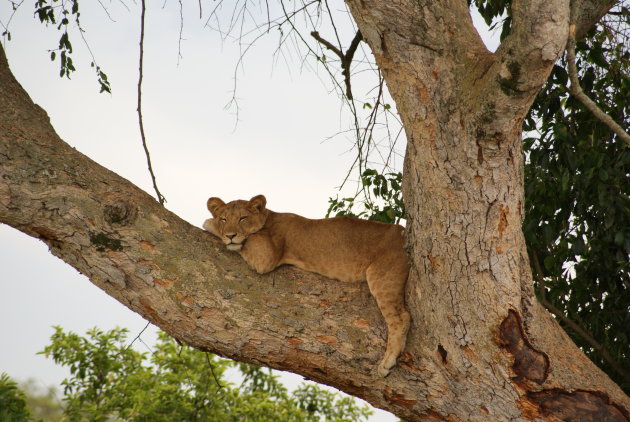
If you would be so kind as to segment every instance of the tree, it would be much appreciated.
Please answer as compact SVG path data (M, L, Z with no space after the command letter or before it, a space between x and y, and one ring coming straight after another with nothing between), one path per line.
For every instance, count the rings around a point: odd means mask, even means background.
M31 378L21 383L19 387L24 392L27 407L35 420L41 420L47 422L58 422L63 420L63 406L58 397L58 389L52 385L47 388L42 388L37 384L35 380Z
M5 372L0 375L0 420L8 422L23 422L33 420L26 404L26 399L24 393L20 390L15 382L11 380Z
M612 137L609 125L572 95L569 86L570 61L568 55L555 64L550 77L534 102L525 120L525 214L523 226L538 297L545 308L555 316L571 337L589 357L627 392L630 388L630 375L624 368L630 367L629 342L625 327L630 326L630 292L627 288L630 276L628 254L630 250L630 182L627 171L630 160L630 150L620 141ZM607 115L627 126L628 116L630 53L628 46L630 11L622 3L584 35L575 48L580 77L578 83ZM349 215L396 223L404 214L400 189L401 172L384 175L371 168L362 173L361 184L365 189L355 196L331 199L329 214ZM510 18L493 21L507 13L508 3L477 3L488 25L503 24L502 36L509 34L511 26Z
M613 138L609 127L571 94L567 88L570 70L568 53L553 69L551 76L537 97L524 128L529 131L524 143L528 161L525 168L526 206L524 229L538 294L542 304L556 317L578 345L628 393L630 389L630 363L629 346L625 328L630 322L630 292L627 288L630 278L628 255L630 251L630 186L627 169L630 162L630 149L617 137ZM623 3L583 36L576 46L577 64L582 88L614 120L628 126L629 67L628 36L629 11Z
M64 414L70 421L79 420L102 421L112 420L139 421L273 421L279 419L289 421L362 421L371 413L367 406L359 407L349 397L341 398L336 394L305 383L289 394L271 372L259 367L218 358L176 343L171 337L162 332L149 360L147 354L135 351L126 344L127 329L115 329L105 332L94 328L83 337L56 327L50 343L42 353L51 358L58 364L69 367L71 376L64 381ZM243 377L240 385L235 386L224 379L225 370L236 367Z
M372 372L384 347L383 324L365 286L343 285L288 267L265 276L257 276L208 236L169 213L145 193L68 147L56 136L43 111L33 104L11 75L3 54L0 64L0 125L3 135L0 150L0 220L46 242L55 254L88 276L98 286L175 337L199 349L240 360L289 370L337 387L409 420L536 420L628 420L629 401L619 387L591 363L536 300L522 226L524 199L521 124L565 46L571 23L580 39L614 3L542 1L515 2L510 9L511 29L494 55L486 50L471 22L466 2L375 2L347 2L364 40L368 43L398 108L407 137L403 187L411 268L406 298L414 320L407 347L396 370L383 380Z

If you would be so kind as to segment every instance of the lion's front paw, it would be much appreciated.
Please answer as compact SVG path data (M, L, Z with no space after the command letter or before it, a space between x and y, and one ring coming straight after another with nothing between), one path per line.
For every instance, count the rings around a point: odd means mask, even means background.
M205 220L202 226L205 230L214 234L215 232L214 223L214 219L212 218Z

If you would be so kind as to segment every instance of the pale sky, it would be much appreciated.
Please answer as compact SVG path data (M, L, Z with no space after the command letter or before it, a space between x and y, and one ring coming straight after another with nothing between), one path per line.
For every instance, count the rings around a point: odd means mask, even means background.
M147 12L143 108L145 129L160 190L167 199L167 208L199 227L208 214L204 204L210 195L229 200L265 193L270 210L294 212L312 218L321 218L354 159L351 139L347 136L329 137L349 128L349 114L344 112L322 68L314 72L315 60L309 57L304 64L293 48L274 58L279 35L273 31L248 52L238 76L239 122L233 111L224 109L232 97L234 70L239 57L239 45L229 38L223 42L217 32L203 27L207 18L199 19L198 5L185 11L181 56L178 66L179 3L167 2L164 7L150 7ZM81 22L93 55L110 79L113 94L100 94L87 50L78 34L71 35L76 71L69 80L59 78L59 61L51 62L49 51L57 46L59 35L54 27L45 28L34 15L31 1L22 5L10 23L11 41L3 43L12 71L34 101L47 111L60 138L91 158L153 194L140 141L136 110L138 59L139 6L130 2L129 11L119 2L106 3L113 23L96 1L81 3ZM144 320L95 287L72 268L50 254L44 244L9 227L0 224L0 371L20 380L34 377L39 385L57 385L69 373L37 353L47 345L55 324L82 334L94 325L104 330L119 326L129 328L131 339L145 326ZM0 1L0 22L6 26L11 10L9 1ZM372 417L372 421L396 420L384 412ZM149 346L154 342L154 330L141 336ZM402 158L392 164L400 171ZM137 348L146 352L146 347L138 342Z

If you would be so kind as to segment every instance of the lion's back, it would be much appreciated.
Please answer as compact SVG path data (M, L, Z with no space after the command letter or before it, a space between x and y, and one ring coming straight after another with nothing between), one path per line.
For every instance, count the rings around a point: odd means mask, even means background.
M283 247L283 263L295 265L301 268L344 281L354 281L365 280L367 268L376 261L386 259L391 261L393 265L404 266L408 262L404 248L404 230L402 226L347 217L314 220L291 214L274 213L273 220L269 226L269 233L280 240Z

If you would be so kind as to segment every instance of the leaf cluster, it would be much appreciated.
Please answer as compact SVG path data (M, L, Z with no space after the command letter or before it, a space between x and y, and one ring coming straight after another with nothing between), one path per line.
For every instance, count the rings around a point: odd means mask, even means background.
M0 375L0 421L7 422L24 422L33 420L29 411L26 405L26 398L23 392L19 389L17 385L5 372Z
M84 31L81 27L80 22L80 16L78 0L37 0L35 4L35 14L39 19L41 23L55 25L57 29L61 34L57 48L50 51L50 55L51 61L55 61L59 52L60 60L60 77L65 77L70 78L71 73L76 70L72 59L73 48L68 30L69 25L73 20L82 37ZM100 92L106 92L111 93L111 87L106 74L102 70L93 59L91 63L91 67L95 68L97 78L100 88Z
M377 170L368 168L362 172L361 179L362 190L353 197L338 198L329 198L329 206L326 217L337 216L348 216L389 223L399 223L404 217L404 206L402 198L402 172L393 172L381 174ZM355 206L360 207L357 212Z
M119 420L140 422L149 421L261 421L363 421L371 413L366 406L360 406L353 400L305 383L292 392L288 391L271 371L254 365L233 362L176 343L171 337L161 332L153 354L141 353L126 345L127 330L118 328L109 331L89 330L85 337L56 327L50 343L41 353L70 370L70 377L62 381L65 406L64 413L68 421L102 421ZM240 372L241 383L237 386L226 380L226 371Z
M550 79L538 96L524 125L527 135L524 141L527 162L525 174L526 204L524 231L537 280L539 294L587 331L611 356L620 368L630 368L628 328L630 324L630 149L575 99L568 95L566 63L560 62L554 66ZM627 34L630 15L627 8L621 7L617 13L620 32L608 26L605 21L589 32L576 46L577 61L582 88L605 112L624 127L628 128L630 88ZM597 346L586 341L569 326L565 327L576 343L626 391L630 391L630 379L603 358Z

